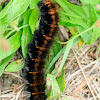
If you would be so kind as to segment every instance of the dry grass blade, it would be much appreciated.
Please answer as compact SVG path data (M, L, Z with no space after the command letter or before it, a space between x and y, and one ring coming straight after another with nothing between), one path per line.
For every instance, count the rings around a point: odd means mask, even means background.
M84 88L87 84L86 80L84 81L74 90L73 90L72 94L76 95L74 94L81 92L83 91L81 91L83 87ZM91 76L87 79L87 81L91 81L96 75L93 75Z
M79 66L85 79L90 90L94 98L94 100L96 100L96 98L91 87L89 82L85 74L79 61L76 55L76 59ZM73 52L75 55L74 49Z

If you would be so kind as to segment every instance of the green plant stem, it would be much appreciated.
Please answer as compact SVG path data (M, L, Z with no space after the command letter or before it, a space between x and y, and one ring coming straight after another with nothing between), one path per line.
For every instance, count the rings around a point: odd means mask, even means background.
M61 44L66 44L72 41L83 34L89 31L95 27L94 25L89 28L85 30L79 34L77 35L78 34L73 35L71 39L68 40L70 41L65 42L61 42L57 40L56 41Z
M5 37L6 38L7 38L14 32L18 30L12 30L12 31L8 33ZM25 25L24 25L18 28L19 30L30 25L27 25L29 24Z

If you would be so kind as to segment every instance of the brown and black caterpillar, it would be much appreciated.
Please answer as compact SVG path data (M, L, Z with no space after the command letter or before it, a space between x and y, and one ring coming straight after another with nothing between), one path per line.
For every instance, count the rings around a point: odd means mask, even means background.
M58 25L58 19L59 19L57 10L56 9L55 4L53 3L49 0L42 0L38 5L40 9L40 12L41 16L38 30L35 31L34 34L32 42L29 45L28 43L27 52L27 58L25 60L25 67L26 71L25 72L25 77L27 81L27 86L26 90L30 92L31 94L29 98L28 96L28 100L46 100L45 87L44 74L43 70L45 62L45 58L54 39L55 34L57 33Z

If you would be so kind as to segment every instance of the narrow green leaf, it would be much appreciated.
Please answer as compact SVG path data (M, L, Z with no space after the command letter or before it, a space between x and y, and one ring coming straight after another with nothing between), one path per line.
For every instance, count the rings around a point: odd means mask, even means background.
M20 46L21 44L21 33L22 31L21 30L19 31L11 37L8 39L8 41L10 45L10 49L7 51L3 51L0 47L0 60L1 60L15 52Z
M5 68L14 55L16 53L14 53L12 54L1 61L0 66L0 76L1 76Z
M31 32L29 25L28 27L24 27L23 29L23 33L21 39L21 43L22 51L24 58L26 57L27 49L27 45L31 40L33 36ZM29 24L30 10L28 8L24 14L24 18L23 25Z
M66 47L62 60L59 68L55 73L56 74L60 72L63 67L64 64L66 60L71 48L72 48L73 44L73 41L69 42L65 47Z
M71 49L80 39L79 37L74 40L72 38L75 38L73 37L72 36L71 40L65 47L64 55L63 56L60 66L56 72L53 74L55 75L59 73L62 69L66 60L69 53Z
M47 74L52 65L58 60L61 55L65 52L66 46L64 46L56 55L52 60L46 72L46 74ZM81 38L79 37L75 39L73 43L73 46L77 44L78 42L78 40L79 42Z
M10 72L16 72L23 68L24 66L24 61L20 60L16 60L18 61L14 61L9 64L6 68L5 71Z
M65 49L65 45L56 55L52 60L45 74L47 74L50 69L53 65L59 58L63 53Z
M58 84L61 92L64 93L66 87L65 84L65 71L63 67L62 71L62 75L59 77L57 79Z
M5 32L8 25L15 19L23 13L24 13L27 8L29 5L31 1L32 0L13 0L15 1L11 1L10 4L8 4L7 8L4 9L3 14L2 12L1 10L0 16L1 16L4 15L3 16L0 20L0 32L3 33Z

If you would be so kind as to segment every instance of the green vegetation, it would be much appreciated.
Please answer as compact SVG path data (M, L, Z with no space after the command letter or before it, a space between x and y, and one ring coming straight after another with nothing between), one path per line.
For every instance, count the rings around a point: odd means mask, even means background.
M74 4L67 2L67 0L54 0L60 7L62 9L58 10L60 18L59 21L59 25L61 25L67 27L70 31L71 32L75 34L66 42L60 42L57 38L50 50L49 61L47 60L49 59L46 60L45 69L47 80L47 86L52 88L50 89L52 90L46 89L46 91L48 95L48 100L59 97L61 93L63 93L65 89L65 80L64 76L65 76L64 64L71 49L71 48L81 40L85 41L82 43L90 45L100 37L100 8L98 9L97 10L96 5L100 3L100 0L81 0L82 4L81 6L78 6ZM0 61L1 59L0 66L0 74L1 76L5 68L5 71L14 72L18 71L19 70L23 67L24 63L24 61L20 60L12 62L8 65L9 62L13 57L16 51L21 47L22 51L23 57L26 57L27 48L27 44L31 41L32 35L37 27L38 27L39 17L39 10L37 6L39 0L33 0L31 3L31 0L12 0L5 6L4 10L2 6L0 8L1 12L0 13L0 40L5 39L7 40L10 45L10 48L7 50L6 51L1 48L0 49ZM63 57L61 63L59 67L54 74L51 74L54 68L54 65L59 58L63 53ZM57 75L57 74L62 71L62 75L60 77L56 78L55 75ZM72 29L71 31L71 28L75 28L77 30L76 34ZM66 45L62 48L61 49L61 44L65 44ZM99 53L100 49L100 47L98 51ZM67 98L63 99L66 100L67 100Z

